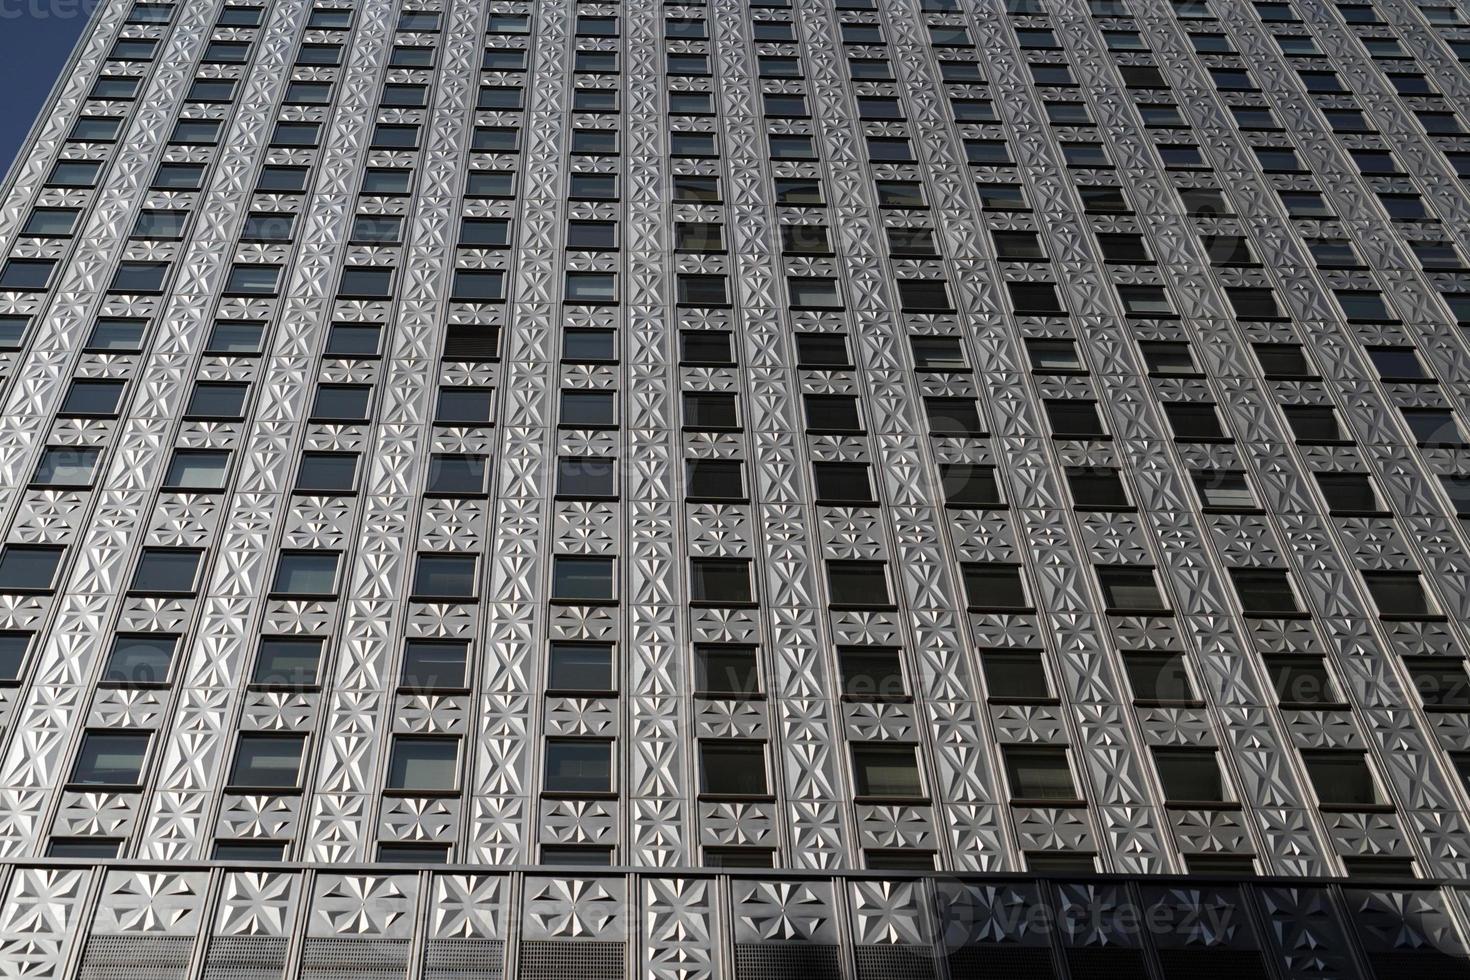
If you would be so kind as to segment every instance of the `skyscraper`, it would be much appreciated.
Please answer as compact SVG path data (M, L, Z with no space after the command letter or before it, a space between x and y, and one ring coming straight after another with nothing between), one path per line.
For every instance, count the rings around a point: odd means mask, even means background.
M1470 19L1454 0L711 0L704 2L525 0L108 0L97 13L3 190L0 241L0 966L17 976L91 980L359 980L1181 978L1465 976L1470 913L1470 529L1470 191Z

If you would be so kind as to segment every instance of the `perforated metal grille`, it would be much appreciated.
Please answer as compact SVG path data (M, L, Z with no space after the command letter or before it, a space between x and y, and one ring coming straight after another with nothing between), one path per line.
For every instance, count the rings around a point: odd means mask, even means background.
M210 940L203 972L203 980L281 980L285 972L288 939L280 937L231 936L216 936Z
M837 946L799 943L761 943L757 944L736 944L736 972L738 980L840 980L841 974Z
M307 939L303 945L300 980L402 980L407 976L410 942L405 940L338 939Z
M499 980L504 974L504 944L501 940L456 939L452 940L432 940L426 944L423 980Z
M1470 961L1434 950L1408 950L1404 951L1370 954L1369 959L1377 980L1463 980L1470 977Z
M1201 949L1173 950L1159 950L1159 958L1165 980L1269 980L1270 975L1259 953L1254 951Z
M521 944L519 962L519 980L621 980L624 976L624 943L585 941L528 941Z
M995 980L1000 977L1009 980L1053 980L1056 976L1050 951L1044 948L1024 947L994 944L983 944L960 948L949 955L948 964L951 980Z
M89 938L77 980L184 980L194 941L192 937L170 936L95 935Z
M1138 950L1102 948L1076 948L1067 950L1066 958L1071 980L1137 980L1149 975L1142 955Z
M937 973L932 952L926 948L895 945L867 945L854 947L857 980L935 980Z

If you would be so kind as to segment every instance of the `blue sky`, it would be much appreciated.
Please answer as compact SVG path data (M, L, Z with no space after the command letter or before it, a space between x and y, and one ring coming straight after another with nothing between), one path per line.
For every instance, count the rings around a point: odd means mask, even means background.
M0 91L6 94L0 101L0 172L8 170L84 28L96 0L0 0Z

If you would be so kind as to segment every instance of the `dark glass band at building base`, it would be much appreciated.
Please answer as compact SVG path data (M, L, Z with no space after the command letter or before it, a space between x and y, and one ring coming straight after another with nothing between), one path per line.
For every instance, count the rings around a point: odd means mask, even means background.
M1278 879L960 876L911 874L822 876L760 871L647 873L605 868L596 873L545 868L494 874L473 868L343 868L104 865L59 860L49 867L8 866L0 912L0 942L17 976L86 980L694 980L1301 980L1433 980L1470 976L1470 961L1461 938L1470 892L1426 883Z

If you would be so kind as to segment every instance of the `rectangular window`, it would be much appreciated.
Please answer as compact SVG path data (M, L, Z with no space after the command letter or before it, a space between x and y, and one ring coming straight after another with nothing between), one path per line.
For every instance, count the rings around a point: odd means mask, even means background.
M1095 569L1105 605L1109 611L1123 613L1161 613L1167 609L1152 569L1109 566L1097 566Z
M1433 615L1437 612L1424 588L1420 575L1416 572L1384 571L1363 571L1363 580L1379 614L1386 617L1421 618Z
M1162 407L1175 439L1182 441L1218 440L1226 438L1215 405L1203 402L1165 402Z
M263 789L269 791L293 789L299 787L302 759L306 739L305 735L284 735L251 732L240 734L228 786L233 789Z
M471 147L472 151L491 153L514 153L519 151L519 130L514 128L481 126L474 129L472 136Z
M901 279L896 283L898 291L900 308L907 312L944 312L953 310L953 304L949 296L947 283L942 280L916 279Z
M149 733L123 730L94 730L84 733L70 779L73 784L130 787L139 785L150 738Z
M560 401L560 423L563 427L578 428L607 428L615 426L615 392L600 390L562 390Z
M873 494L868 464L861 463L826 462L817 461L812 464L816 498L818 503L828 505L868 505L876 503Z
M743 698L758 694L761 690L757 662L756 648L752 646L703 644L694 646L697 692L706 696Z
M461 641L414 639L405 642L403 662L399 680L400 689L414 691L457 690L465 688L468 657L468 643Z
M175 548L144 548L139 557L130 586L130 592L137 594L154 595L188 595L194 592L203 555L202 550Z
M858 607L886 607L892 604L886 564L878 561L830 560L826 563L830 601L833 606Z
M791 306L798 309L841 309L843 305L836 279L821 278L787 277L788 289Z
M546 739L546 766L544 788L546 792L575 794L588 793L605 794L613 791L612 743L604 740L576 739Z
M1240 471L1226 470L1203 470L1193 472L1192 479L1202 506L1207 508L1237 510L1256 509L1257 503L1254 494L1244 473Z
M558 556L553 559L552 576L552 599L562 601L595 602L606 602L614 600L614 560L610 558L571 556Z
M1026 342L1026 346L1030 365L1033 370L1040 373L1059 374L1080 372L1084 369L1074 341L1061 339L1031 339Z
M244 406L248 391L248 385L241 383L219 382L201 382L196 384L190 395L184 414L184 419L224 420L237 420L243 417Z
M96 322L86 344L86 349L90 351L104 351L133 352L141 349L148 321L142 319L124 318L101 318Z
M1294 378L1315 377L1316 373L1312 368L1301 345L1281 343L1258 343L1251 346L1264 375L1268 378Z
M1441 708L1462 711L1470 707L1470 677L1467 677L1464 660L1457 658L1405 658L1404 665L1424 705L1428 708Z
M612 644L559 641L553 641L550 645L546 686L549 691L570 692L610 692L615 690L612 662L613 649Z
M468 385L450 385L440 389L440 398L434 412L434 421L437 425L474 426L490 425L495 402L495 388L472 388Z
M266 166L261 169L256 188L256 192L269 193L291 193L300 192L305 189L308 169L304 167L274 166Z
M1287 655L1265 658L1266 670L1276 694L1283 706L1317 706L1342 703L1332 680L1325 662L1320 657L1304 655Z
M338 294L345 297L372 299L389 297L392 293L393 269L363 266L349 266L343 270L338 287Z
M312 637L284 636L268 636L261 639L251 680L255 685L297 688L313 686L317 684L322 654L322 640Z
M1269 569L1231 569L1230 575L1244 614L1251 616L1297 615L1301 608L1286 572Z
M1020 566L1016 565L996 564L965 563L961 567L968 604L973 608L983 609L1018 610L1030 608L1030 603Z
M863 428L856 397L844 395L821 395L809 394L804 396L804 403L807 431L814 434L823 433L837 434L862 432Z
M30 323L30 318L25 316L7 315L0 315L0 349L15 349L19 348Z
M949 464L940 466L941 485L947 504L957 507L989 508L1003 506L1004 500L994 467L969 464Z
M105 838L53 838L46 851L49 857L74 858L92 860L110 860L117 857L121 842L117 840Z
M292 147L301 148L318 146L320 135L320 125L313 123L284 123L277 123L271 138L271 145L277 147Z
M740 428L738 408L735 395L721 392L684 392L683 399L684 429L696 431L734 431Z
M708 868L769 868L773 866L773 852L769 849L753 847L715 847L705 846L702 850L702 866Z
M1153 703L1163 702L1167 703L1190 702L1196 700L1183 655L1175 653L1133 653L1124 656L1124 666L1136 702Z
M738 460L708 459L696 459L686 461L686 499L697 500L742 500L746 497L743 479L743 463Z
M121 262L118 267L109 286L109 291L116 293L155 293L161 291L169 269L168 263L150 262ZM6 272L0 270L0 281L5 278ZM6 270L15 264L13 260L7 263Z
M168 684L180 637L175 635L156 633L117 634L114 640L101 679L104 683L148 686Z
M271 591L274 595L302 597L333 597L336 592L337 573L340 555L336 552L318 551L284 551L279 557Z
M1113 510L1130 508L1131 504L1119 471L1113 468L1067 467L1065 473L1074 505L1080 510Z
M235 81L231 78L196 78L188 89L188 93L183 97L188 101L201 101L201 103L227 103L235 97Z
M43 453L31 481L32 486L86 488L92 484L100 450L88 448L48 447Z
M1025 650L987 650L982 652L980 660L989 700L999 703L1050 700L1053 696L1043 656L1039 651Z
M562 334L562 360L570 364L617 364L617 332L600 329L568 328Z
M468 303L499 302L505 298L505 272L496 270L455 269L450 297L452 301ZM588 295L575 299L571 291L573 284L569 277L567 302L611 301L615 296L609 291L605 300L595 300L593 291L594 284L587 282L582 283ZM611 285L604 283L609 289Z
M855 796L869 798L895 798L908 799L923 798L925 794L913 746L887 743L852 743L851 748Z
M898 227L885 228L888 246L891 254L896 257L932 257L938 254L934 241L933 230L926 228Z
M1152 754L1166 801L1170 803L1218 804L1230 800L1216 753L1213 749L1173 748L1155 748Z
M295 214L283 212L259 212L248 215L239 239L243 242L281 242L290 240L294 229Z
M674 225L674 247L676 251L691 253L716 253L725 251L723 224L706 222L679 222Z
M22 231L23 235L40 237L63 236L70 235L73 231L80 213L78 209L46 208L36 208L30 214Z
M471 198L482 198L503 199L512 197L514 193L514 173L505 171L471 170L467 176L465 196ZM394 179L390 188L389 179L398 177L397 172L382 171L383 177L375 182L374 189L377 193L407 193L408 185L407 173L403 173L399 179Z
M123 381L74 381L66 393L60 412L64 416L101 417L111 417L118 415L118 404L122 399Z
M1283 407L1283 413L1292 432L1298 442L1308 444L1335 443L1343 440L1344 434L1335 409L1331 406L1317 405L1289 405Z
M682 364L697 365L726 365L734 363L732 355L730 332L721 330L681 330L680 335L680 359Z
M0 270L0 290L27 291L44 290L48 285L56 263L50 260L8 259Z
M510 238L510 221L503 219L488 219L466 218L461 221L458 243L461 247L502 247L508 245Z
M1367 475L1354 473L1319 473L1315 474L1316 481L1328 506L1329 512L1336 514L1353 514L1382 512L1384 508L1371 480Z
M1095 402L1078 399L1046 400L1045 407L1053 436L1058 438L1085 439L1098 438L1107 435Z
M0 556L0 592L21 593L50 591L54 587L54 582L64 549L58 546L16 545L6 545Z
M368 324L339 323L331 325L323 353L330 357L351 358L376 357L379 352L381 333L379 326Z
M820 206L825 203L820 181L794 178L778 178L773 182L776 204L787 206Z
M256 296L274 295L278 291L281 268L277 266L237 264L232 267L224 289L226 295Z
M1417 444L1424 448L1454 446L1459 446L1465 444L1465 437L1453 412L1445 409L1415 409L1403 408L1402 414L1409 429Z
M177 144L208 145L217 143L219 137L220 121L197 119L181 119L176 122L170 135L169 142Z
M843 695L850 698L871 700L905 698L907 693L900 651L896 648L874 647L840 647L837 652Z
M750 565L749 561L737 559L692 559L690 563L690 602L717 605L746 604L753 601Z
M846 369L852 366L845 335L840 333L797 333L796 338L797 367L805 368L834 369Z
M436 454L431 456L425 489L428 494L450 496L476 496L486 493L487 457L479 455Z
M402 218L395 216L357 215L354 220L349 239L352 243L370 245L399 243L402 236Z
M228 479L229 451L213 450L176 450L170 461L163 482L163 489L187 491L204 491L223 489Z
M455 601L472 600L476 594L476 556L472 554L450 553L420 553L416 562L411 596L418 601Z
M386 788L393 791L425 793L452 793L458 789L459 740L454 738L397 736L394 740L388 766Z
M1321 806L1339 808L1375 807L1384 803L1385 799L1365 756L1357 752L1337 750L1302 751L1302 757L1311 783Z
M700 781L699 790L702 794L750 797L766 796L769 792L764 743L732 740L702 740L700 744Z
M1012 800L1058 801L1072 801L1079 799L1068 760L1068 749L1057 746L1006 746L1002 752Z
M587 456L559 457L557 464L557 496L581 499L608 498L617 496L614 461L610 458Z
M612 175L580 173L571 175L568 199L587 201L618 200L616 177Z
M564 298L567 303L596 304L609 304L617 302L616 275L607 273L567 272L565 276L565 287Z

